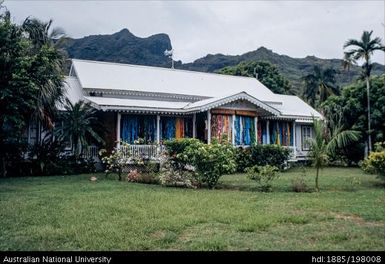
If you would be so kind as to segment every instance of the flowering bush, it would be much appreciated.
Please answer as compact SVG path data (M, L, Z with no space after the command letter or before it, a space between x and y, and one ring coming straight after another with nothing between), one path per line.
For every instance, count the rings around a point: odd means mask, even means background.
M119 178L119 180L123 180L122 179L121 175L124 167L128 164L132 163L133 159L129 152L124 151L128 145L127 143L122 143L122 148L114 148L110 155L106 155L107 151L103 149L99 151L99 155L102 157L102 161L106 166L106 171L105 169L106 174L114 172L118 174Z
M127 177L127 181L134 182L138 182L140 178L141 174L135 169L136 170L132 170L128 173Z
M161 185L166 186L184 187L189 188L197 188L197 183L194 177L194 173L187 171L179 170L175 170L171 163L170 159L166 158L162 163L162 167L161 165L159 180Z
M385 177L385 149L381 151L371 152L368 158L363 161L362 167L364 171L370 173L379 175Z

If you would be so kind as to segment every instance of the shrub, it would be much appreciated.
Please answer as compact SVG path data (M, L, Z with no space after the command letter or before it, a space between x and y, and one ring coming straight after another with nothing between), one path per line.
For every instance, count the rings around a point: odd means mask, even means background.
M136 169L135 170L131 170L128 174L127 177L127 181L134 182L138 182L141 175Z
M310 192L310 189L308 185L306 184L305 179L304 177L297 177L293 179L292 180L292 191L297 192Z
M364 171L372 174L376 174L385 177L385 149L381 151L371 152L368 158L363 161L362 167Z
M59 139L52 140L51 134L47 134L42 141L34 145L29 146L29 175L55 175L64 174L64 175L85 173L94 172L96 171L95 164L96 162L92 159L88 159L81 157L77 157L71 153L65 153L65 146L63 141Z
M255 166L247 168L246 171L248 178L257 182L258 186L261 191L271 191L272 187L271 182L279 177L278 171L279 171L277 167L275 166L268 165L262 166L255 165Z
M287 162L289 158L290 154L290 150L279 145L265 145L259 144L251 147L251 151L252 159L255 165L263 166L264 165L270 165L282 169Z
M166 149L167 154L170 162L171 167L175 170L185 170L187 165L190 164L189 160L184 157L185 156L181 156L178 154L184 153L185 149L189 146L193 146L197 147L201 145L202 144L198 139L190 138L186 138L182 139L176 139L168 140L164 142Z
M194 180L194 176L193 172L191 172L180 170L174 170L173 166L171 165L171 161L167 158L162 164L160 171L159 181L161 185L166 186L182 187L191 188L195 188L197 187L197 183L195 179Z
M254 165L254 164L251 153L251 148L244 148L240 147L235 150L235 159L237 167L237 172L245 172L245 169Z
M270 165L278 167L279 169L283 169L287 163L290 155L290 149L286 148L279 145L268 145L258 144L252 146L249 148L237 148L235 157L237 164L237 171L244 172L246 168L251 167L257 165L259 166Z
M202 184L207 184L209 188L214 188L218 182L220 177L225 174L229 174L235 172L236 166L234 156L234 147L229 144L222 144L215 142L211 144L205 144L199 141L187 146L183 152L177 155L177 158L182 160L188 164L191 164L195 169L197 176L198 181Z
M128 164L132 163L133 159L128 152L124 151L128 147L127 143L122 143L122 148L114 148L110 155L106 155L107 151L103 149L99 151L99 155L102 157L102 161L106 166L106 171L105 169L106 174L113 172L117 173L119 177L119 180L123 180L121 175L124 167Z
M137 170L136 169L134 170L130 170L130 171L127 176L127 181L131 182L142 183L152 184L153 183L158 183L158 178L157 180L156 174L148 173L141 173Z
M291 184L292 182L291 188L292 186L292 191L297 192L310 192L311 190L308 185L307 185L305 180L306 176L306 170L303 166L302 170L301 175L296 177L292 179Z

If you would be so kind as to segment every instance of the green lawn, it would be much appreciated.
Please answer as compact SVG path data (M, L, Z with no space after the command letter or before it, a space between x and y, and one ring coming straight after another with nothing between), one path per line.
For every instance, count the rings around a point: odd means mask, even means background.
M255 185L243 175L231 175L221 178L219 190L197 190L163 187L155 185L137 184L107 179L101 174L97 175L100 180L96 182L89 182L90 175L0 179L0 250L215 250L385 250L385 187L383 182L373 176L363 174L360 169L328 168L323 171L320 179L321 193L295 193L290 191L291 179L300 173L300 169L294 169L284 173L278 181L274 183L274 189L272 193L255 192ZM314 171L309 168L306 178L313 187ZM353 178L361 179L361 185L352 188L351 182Z

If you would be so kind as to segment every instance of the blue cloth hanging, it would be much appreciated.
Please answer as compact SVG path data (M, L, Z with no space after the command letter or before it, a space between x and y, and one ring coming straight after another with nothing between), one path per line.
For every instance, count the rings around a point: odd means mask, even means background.
M240 116L235 116L235 125L234 123L235 131L235 143L236 145L240 145L241 143L241 137L240 124L241 120Z
M175 138L175 118L173 117L165 117L163 118L162 127L162 138L165 140L169 140Z
M265 121L261 121L261 126L262 140L262 144L267 144L267 138L266 129L266 125Z
M251 117L243 117L244 122L243 133L244 137L243 138L243 143L246 145L250 145L251 143L251 138L250 134L251 130L251 121L252 123Z
M133 143L133 142L138 136L138 120L137 116L127 115L122 115L122 119L121 136L121 140L126 142L129 143Z
M270 139L271 137L271 142L269 143L275 144L276 142L276 121L275 123L274 121L271 135Z

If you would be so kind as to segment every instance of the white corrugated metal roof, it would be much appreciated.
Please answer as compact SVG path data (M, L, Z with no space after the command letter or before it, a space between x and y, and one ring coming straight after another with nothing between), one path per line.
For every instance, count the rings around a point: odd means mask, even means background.
M73 60L73 68L76 73L76 77L67 77L64 84L67 89L67 96L72 103L85 99L100 107L107 109L135 109L159 111L175 111L175 113L186 113L208 108L218 103L227 103L238 96L243 95L253 103L278 117L297 118L308 118L315 117L322 118L322 115L297 96L275 94L254 78L205 73L154 67L123 64L78 60ZM209 98L194 102L187 102L147 99L100 97L83 95L83 88L110 90L123 90L127 91L187 95Z
M117 98L101 97L85 96L84 98L89 101L94 103L102 107L104 106L125 107L132 108L136 107L140 108L163 109L181 109L190 103L186 102L165 101L149 100L141 100L133 99Z
M82 89L79 83L78 79L73 77L67 76L64 81L63 83L65 90L65 97L73 104L77 103L79 101L84 99ZM59 110L65 110L64 105L61 104L57 106Z
M278 102L277 96L255 78L224 75L220 74L198 72L157 67L123 64L104 62L89 61L73 59L73 67L83 88L113 90L123 90L143 92L178 94L195 96L210 97L220 97L226 94L234 94L238 92L246 92L262 101L269 102Z
M310 117L310 118L313 116L317 118L322 118L322 115L309 105L298 97L297 96L289 95L283 95L277 94L276 96L282 101L282 105L272 105L272 106L280 111L283 116L299 116Z

